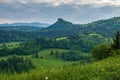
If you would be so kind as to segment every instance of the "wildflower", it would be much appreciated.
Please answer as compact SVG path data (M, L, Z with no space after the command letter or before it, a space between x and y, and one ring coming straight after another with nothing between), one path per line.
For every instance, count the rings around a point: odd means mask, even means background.
M48 80L48 77L46 75L45 80Z

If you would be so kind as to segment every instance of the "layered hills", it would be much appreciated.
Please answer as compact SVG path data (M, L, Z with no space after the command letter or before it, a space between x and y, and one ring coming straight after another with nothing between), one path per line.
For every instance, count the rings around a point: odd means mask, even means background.
M108 37L113 37L113 36L115 33L115 31L120 30L120 17L114 17L114 18L103 20L96 21L91 23L85 24L75 24L71 22L65 20L61 18L59 18L56 22L51 25L47 27L44 27L42 28L31 25L30 27L30 25L26 26L4 26L0 27L0 40L2 40L7 41L12 41L14 38L14 41L20 41L22 39L23 41L31 38L43 37L48 38L53 38L62 37L81 34L100 34L101 36ZM8 36L9 38L11 35L13 39L9 40L8 40ZM5 33L7 34L3 34L3 32ZM23 35L27 35L28 36L25 36ZM21 33L22 35L20 35ZM0 41L1 42L3 41Z

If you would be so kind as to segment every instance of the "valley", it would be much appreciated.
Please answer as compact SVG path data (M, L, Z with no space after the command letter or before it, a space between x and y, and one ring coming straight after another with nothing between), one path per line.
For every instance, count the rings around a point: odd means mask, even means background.
M70 22L66 21L61 18L60 18L53 24L47 27L42 28L25 26L14 26L0 27L0 79L3 80L45 80L45 77L47 77L51 80L107 80L119 80L120 78L119 74L120 74L119 69L120 65L119 60L120 62L120 47L119 43L120 43L119 21L120 17L117 17L106 20L102 20L86 24L74 24Z

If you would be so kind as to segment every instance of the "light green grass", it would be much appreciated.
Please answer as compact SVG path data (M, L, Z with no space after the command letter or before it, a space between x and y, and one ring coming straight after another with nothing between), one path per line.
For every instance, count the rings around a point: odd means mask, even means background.
M79 61L65 61L59 58L56 58L55 54L57 50L59 53L70 51L69 50L61 49L43 49L45 50L41 50L38 54L39 54L39 58L34 58L33 55L19 56L17 57L23 57L28 58L32 60L36 67L37 68L39 69L41 67L53 67L54 66L55 67L67 65L72 65L70 64L77 62L81 62ZM14 56L15 55L10 55L6 57L0 57L0 61L2 59L6 59L5 60L10 57ZM49 54L52 52L50 51L53 51L53 55ZM41 58L42 55L43 58Z
M67 39L67 37L61 37L56 39L57 41Z
M48 67L46 68L42 67L38 69L31 70L29 73L15 74L12 75L0 74L0 80L45 80L46 75L49 79L47 80L120 80L120 56L115 56L117 57L111 57L98 62L95 62L91 64L81 65L70 66L58 67L54 67L50 68Z
M10 74L0 73L0 80L45 80L46 75L49 79L47 80L120 80L120 56L111 57L100 61L89 64L81 65L80 66L79 61L75 62L64 61L60 59L55 58L55 56L53 55L51 56L50 54L51 50L54 52L57 50L60 52L69 51L67 50L61 49L46 49L39 52L39 56L43 56L43 59L39 58L33 58L32 55L27 56L23 56L30 58L33 62L35 64L36 68L31 70L30 72L26 73L26 72L19 74ZM72 63L78 63L73 65L72 64ZM7 56L10 57L12 56Z
M56 49L52 48L54 49L46 49L39 52L39 56L43 56L43 58L50 59L55 59L55 54L57 50L59 53L66 52L69 50L61 49ZM53 55L49 54L52 52L50 51L53 51Z
M4 43L0 43L0 48L2 48L4 44L9 48L12 49L10 48L18 47L20 43L23 43L21 42L8 42Z
M37 68L42 67L58 67L66 65L69 65L75 62L80 62L78 61L64 61L61 59L56 58L55 55L56 51L58 51L60 53L69 51L70 50L60 49L44 49L46 50L41 50L39 53L39 58L33 58L31 54L31 56L30 59L34 62L37 67ZM53 55L49 54L52 52L50 51L53 51ZM43 57L41 60L41 55Z

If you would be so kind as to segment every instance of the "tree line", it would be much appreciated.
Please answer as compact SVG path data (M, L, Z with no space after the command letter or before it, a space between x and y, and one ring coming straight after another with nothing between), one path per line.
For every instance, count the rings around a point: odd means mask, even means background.
M16 73L27 72L31 69L35 68L35 67L31 60L21 57L14 56L10 58L5 59L7 60L4 59L0 60L0 71L6 73Z
M91 35L93 36L89 35L75 35L71 36L65 39L61 40L53 39L39 38L31 40L25 42L20 44L19 47L14 48L10 49L5 46L1 49L0 50L0 56L4 56L16 54L17 55L28 55L38 53L40 50L50 48L55 48L66 49L70 50L71 49L83 52L89 52L95 45L105 42L105 39L104 38L99 36L100 35Z
M113 56L120 55L120 31L117 31L115 37L114 39L113 37L113 41L110 45L108 44L102 44L94 47L92 51L92 56L93 56L95 60L100 60L106 58L110 56Z

